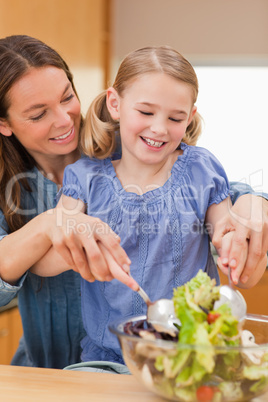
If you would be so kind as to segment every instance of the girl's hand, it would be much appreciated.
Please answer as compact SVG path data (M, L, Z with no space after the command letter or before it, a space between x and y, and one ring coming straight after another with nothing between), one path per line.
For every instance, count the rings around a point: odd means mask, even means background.
M231 268L236 270L237 274L241 273L239 285L249 287L258 282L249 281L249 278L258 277L256 271L262 272L267 263L268 235L268 201L260 197L249 194L240 197L235 204L225 216L216 223L213 238L213 244L219 252L221 256L221 262L226 268L229 264ZM245 247L248 247L248 253L243 270L241 270L241 264L238 264L240 254L244 252ZM223 240L225 234L230 230L234 230L233 237L231 243Z
M256 267L254 271L248 279L246 283L241 283L240 278L242 272L243 272L245 264L247 259L249 247L247 240L244 244L243 248L240 249L240 254L238 259L239 263L235 264L234 265L230 264L231 272L231 277L234 284L242 288L250 288L258 283L266 269L267 259L266 255L260 260ZM223 236L222 241L222 248L229 250L232 248L232 243L235 237L235 232L231 231ZM228 259L219 257L217 263L218 267L222 270L222 272L228 276Z
M245 263L247 259L248 251L248 242L246 241L240 249L240 254L238 260L239 262L233 266L231 266L233 265L228 263L228 259L224 257L218 257L217 264L217 265L226 276L228 276L228 269L230 265L231 271L231 278L234 284L237 285L239 281L240 276L244 268ZM222 237L221 249L227 250L231 249L235 234L235 231L231 231L227 233Z

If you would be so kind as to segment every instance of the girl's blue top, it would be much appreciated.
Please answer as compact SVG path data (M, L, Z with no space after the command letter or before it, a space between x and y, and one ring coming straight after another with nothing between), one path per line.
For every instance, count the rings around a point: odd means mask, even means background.
M135 194L125 193L117 180L110 161L99 162L82 159L74 169L77 170L79 188L85 185L94 201L88 208L102 209L98 213L110 219L114 229L119 228L119 232L127 232L130 243L123 242L127 252L131 249L130 258L136 251L140 266L131 265L132 273L148 292L153 300L166 294L171 297L173 284L176 286L194 275L201 264L206 265L206 253L199 242L187 241L187 230L192 226L191 230L194 237L203 226L203 210L207 209L198 205L207 199L207 192L216 195L217 191L202 187L204 180L212 183L220 187L220 183L214 174L210 177L218 163L211 155L197 148L195 152L189 147L175 165L169 182L163 187L140 197ZM0 279L0 307L7 304L17 295L24 333L18 349L11 364L26 366L61 368L79 362L81 353L80 342L85 335L81 315L80 275L71 271L54 277L43 278L28 272L13 286ZM119 315L121 320L124 315L142 313L146 310L139 296L114 280L110 283L83 283L83 291L84 321L89 334L84 340L84 360L93 357L121 361L119 346L106 325ZM56 205L57 186L35 169L24 173L33 191L29 192L22 189L22 212L28 220ZM231 190L235 191L232 202L241 195L254 192L248 185L241 183L234 183ZM0 209L0 240L9 234L9 230L3 214ZM160 216L165 204L176 218L174 222ZM146 222L158 222L159 218L161 226L166 223L167 236L161 235L162 227L154 226L147 229ZM217 275L209 256L207 265L211 275ZM219 177L228 193L225 174L223 178ZM192 265L191 260L198 254L197 265ZM189 208L190 214L183 213ZM86 291L88 287L92 295ZM140 203L141 211L137 210ZM147 212L153 212L149 217ZM186 221L186 226L181 225ZM195 220L197 225L192 224Z
M174 288L180 286L195 276L200 269L219 282L219 276L210 249L210 242L205 227L205 218L208 207L214 203L219 203L230 194L228 179L222 166L210 152L200 147L188 146L182 143L183 154L179 156L172 169L170 177L162 187L153 189L141 195L125 191L116 175L111 159L99 160L84 157L66 168L63 183L62 194L81 200L87 205L87 214L99 218L107 223L120 237L122 246L131 260L131 274L153 301L160 298L172 298ZM110 332L109 325L116 321L135 316L146 314L147 306L138 294L117 280L109 282L98 282L90 283L82 279L82 314L86 335L82 342L82 361L105 360L123 363L120 347L115 335Z

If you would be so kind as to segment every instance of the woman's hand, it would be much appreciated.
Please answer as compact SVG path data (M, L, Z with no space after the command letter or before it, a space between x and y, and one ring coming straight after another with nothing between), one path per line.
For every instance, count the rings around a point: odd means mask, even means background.
M123 249L120 245L120 239L107 224L96 218L88 216L83 212L84 204L80 201L73 200L65 196L64 201L68 198L64 205L61 201L56 208L47 212L48 218L54 220L54 224L49 224L47 234L52 245L52 249L57 251L65 262L62 267L62 272L69 269L79 272L82 277L87 281L92 282L96 279L100 281L109 281L115 278L119 280L134 290L138 290L138 284L128 274L131 262ZM37 271L38 263L32 271L40 275L47 276L44 271L41 273ZM68 201L68 209L66 207Z
M268 201L261 197L250 194L247 194L240 197L225 215L225 216L216 223L212 241L217 250L220 254L222 264L226 266L230 265L231 269L236 269L239 262L239 257L244 248L248 246L248 253L244 267L241 272L240 283L245 284L254 273L260 264L263 265L263 261L267 260L266 254L268 249ZM222 242L223 236L231 230L235 230L231 245L227 242Z

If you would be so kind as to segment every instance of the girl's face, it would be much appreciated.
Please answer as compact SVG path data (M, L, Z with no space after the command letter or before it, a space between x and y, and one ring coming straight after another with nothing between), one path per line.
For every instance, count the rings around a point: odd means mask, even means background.
M50 157L67 155L76 150L78 143L81 114L80 113L80 104L64 71L58 68L51 66L39 68L31 68L28 73L16 82L9 91L8 96L10 106L8 110L8 117L6 121L0 121L0 132L4 135L9 136L13 133L21 143L33 157L42 167L42 162Z
M185 83L163 73L143 74L126 87L121 98L112 87L107 92L107 106L113 118L120 120L120 130L122 145L122 154L134 157L147 164L154 164L161 163L167 159L178 147L196 111L196 107L193 104L193 96L191 87Z

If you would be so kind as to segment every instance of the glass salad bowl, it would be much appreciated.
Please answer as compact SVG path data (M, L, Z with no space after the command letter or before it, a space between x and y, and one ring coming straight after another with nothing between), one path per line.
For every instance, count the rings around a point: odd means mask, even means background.
M268 316L248 314L243 324L243 328L239 330L240 345L230 346L181 344L167 334L161 334L154 331L146 321L146 316L140 316L114 324L109 329L118 337L125 362L132 374L151 391L169 400L180 401L247 401L268 391Z

